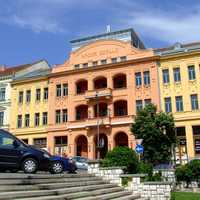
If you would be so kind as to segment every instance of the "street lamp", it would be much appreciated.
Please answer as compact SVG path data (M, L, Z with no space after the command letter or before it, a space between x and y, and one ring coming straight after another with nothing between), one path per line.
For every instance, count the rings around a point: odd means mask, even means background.
M96 91L96 96L95 94L96 99L97 113L97 143L96 147L97 151L97 158L99 161L100 157L100 145L99 130L99 100L98 91Z

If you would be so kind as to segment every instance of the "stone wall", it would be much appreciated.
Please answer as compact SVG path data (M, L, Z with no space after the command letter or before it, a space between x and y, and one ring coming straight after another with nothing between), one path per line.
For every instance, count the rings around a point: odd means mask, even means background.
M150 200L170 200L170 196L172 187L171 186L171 182L142 182L141 179L141 175L139 174L140 175L134 174L136 175L132 175L132 180L131 184L129 184L128 190L133 191L133 194L140 195L141 197L142 198ZM126 175L123 175L123 177L126 177Z
M171 182L175 183L176 181L175 174L175 170L173 169L166 169L168 170L162 169L158 169L153 171L155 173L153 174L160 172L161 172L161 173L163 180L164 181Z
M123 178L127 178L131 179L131 181L126 188L126 189L131 191L136 195L140 195L142 199L153 200L170 200L170 195L172 188L172 183L165 180L164 182L142 182L142 178L143 178L147 175L143 174L123 174L123 168L119 167L115 167L101 168L98 161L94 161L93 162L89 162L88 169L88 173L96 175L101 177L105 180L107 180L112 183L119 184L117 185L122 186L122 180Z
M114 183L118 185L121 185L121 177L120 177L123 173L123 167L109 167L101 168L99 162L95 161L94 162L90 161L88 167L88 173L93 174L97 176L99 176L103 178L103 180L107 180L111 183Z

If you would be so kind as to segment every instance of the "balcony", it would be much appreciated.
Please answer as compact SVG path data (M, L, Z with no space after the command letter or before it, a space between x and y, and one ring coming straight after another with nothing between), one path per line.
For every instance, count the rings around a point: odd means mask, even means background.
M96 127L98 122L98 119L96 118L89 118L85 120L78 120L69 122L68 128L69 130L72 129L70 130L74 129L83 128L88 129L92 127ZM102 126L102 125L106 126L110 126L110 118L108 117L100 117L99 120L99 125Z
M85 99L89 101L90 100L94 100L98 97L99 98L104 98L108 99L112 97L112 89L108 88L104 88L106 89L91 90L87 91L85 95Z
M134 116L132 115L129 115L125 116L111 117L107 116L103 117L99 117L99 124L101 126L110 127L112 125L128 124L132 124L134 121ZM78 120L69 122L68 127L69 130L82 128L87 129L94 127L97 127L98 119L98 118L89 118L85 120Z

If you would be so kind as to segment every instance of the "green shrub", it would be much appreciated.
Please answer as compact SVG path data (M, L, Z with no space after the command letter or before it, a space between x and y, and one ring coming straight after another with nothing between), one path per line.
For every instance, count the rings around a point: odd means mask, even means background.
M193 177L192 180L197 182L199 185L200 181L200 160L192 160L188 165L189 168L192 172Z
M141 162L139 164L139 168L138 172L142 174L148 174L148 176L152 176L153 174L153 168L152 164Z
M139 163L138 158L134 150L131 149L127 147L115 147L113 150L108 152L105 157L103 161L102 162L102 166L105 167L123 166L126 167L125 172L126 173L137 173L138 171L138 167Z
M192 180L193 180L194 176L192 171L190 167L189 168L189 164L187 164L182 166L181 166L177 168L176 169L175 174L177 182L181 182L182 181L186 182L187 185L185 186L188 187Z

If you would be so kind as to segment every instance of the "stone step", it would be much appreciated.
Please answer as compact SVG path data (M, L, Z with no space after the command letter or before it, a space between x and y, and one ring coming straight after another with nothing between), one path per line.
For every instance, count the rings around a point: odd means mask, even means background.
M72 178L89 177L94 177L94 175L89 174L85 173L81 173L73 174L69 173L55 174L44 173L42 174L32 174L16 173L0 173L0 180L3 179L16 179L14 180L19 179L48 179L65 178Z
M108 181L100 180L95 180L93 181L78 182L64 183L58 183L54 184L56 183L43 184L39 184L36 186L40 189L57 189L62 188L77 187L83 186L94 185L102 185L110 183Z
M123 190L121 191L113 192L109 192L105 194L96 195L92 193L90 196L82 198L70 198L69 196L69 199L85 200L110 200L115 198L124 197L131 195L132 193L128 191Z
M54 179L53 178L49 179L21 179L23 180L17 179L0 179L0 188L2 184L3 185L24 185L37 184L48 183L52 183L69 182L80 182L99 180L103 180L99 177L96 177L93 176L89 177L83 177L77 178L79 177L69 178L61 178L63 177Z
M141 199L140 195L132 195L134 194L123 197L118 198L114 198L111 200L141 200ZM144 199L143 198L143 200L144 200Z
M25 191L30 190L28 191L34 190L38 190L55 189L66 188L71 187L75 187L91 185L101 185L109 183L109 182L101 180L96 180L92 181L77 182L63 183L50 183L44 184L26 185L1 185L0 188L0 192L18 191Z
M79 192L70 194L58 195L43 196L39 197L25 198L15 198L11 200L71 200L75 199L80 200L84 199L85 200L90 200L90 198L97 200L99 200L101 199L101 195L100 197L99 193L104 196L102 197L108 199L110 199L110 193L114 192L113 193L115 197L116 194L119 194L121 197L122 193L121 194L122 190L111 188L113 189L107 188L109 189L105 189L96 191ZM127 192L126 191L123 195L127 194ZM109 195L108 198L106 198L106 195ZM98 195L98 198L94 196ZM7 200L6 198L5 200ZM94 197L91 197L92 196Z
M112 184L105 184L101 185L92 185L79 187L65 188L54 190L44 190L28 191L24 191L6 192L0 193L0 200L11 200L15 198L34 197L44 196L51 195L56 195L69 194L69 197L71 193L76 195L78 193L84 191L91 191L87 193L91 194L89 193L91 192L96 194L100 194L101 192L101 190L107 192L114 190L112 191L119 191L123 190L123 189Z

